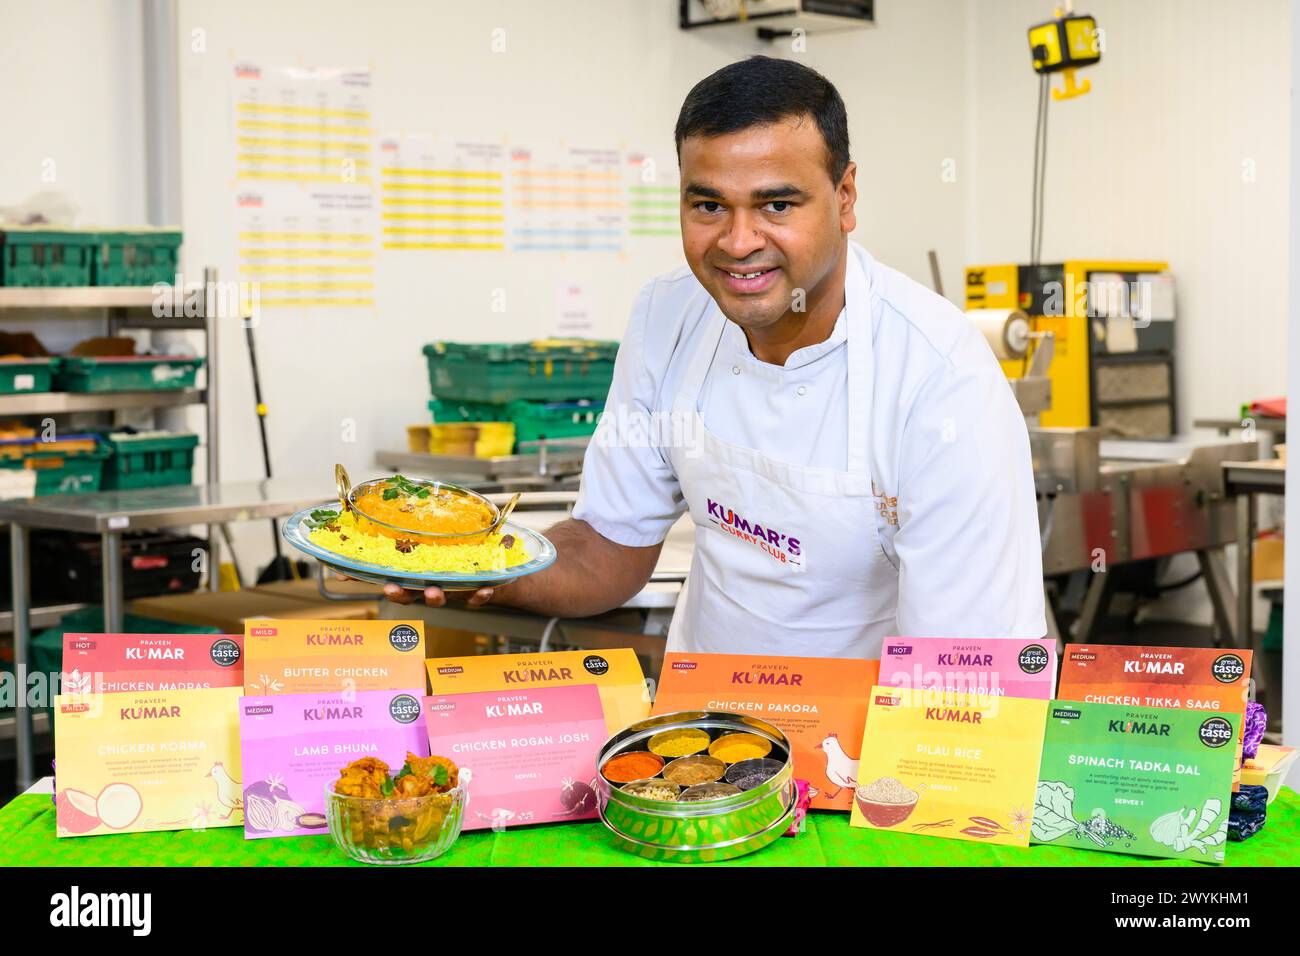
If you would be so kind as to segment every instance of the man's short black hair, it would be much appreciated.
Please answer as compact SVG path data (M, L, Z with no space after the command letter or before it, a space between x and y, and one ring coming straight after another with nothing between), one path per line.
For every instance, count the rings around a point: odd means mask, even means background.
M828 169L833 182L839 182L849 163L849 136L844 102L833 84L815 70L790 60L757 55L718 70L695 85L684 100L675 128L675 140L679 157L683 141L690 136L718 136L799 116L812 116L828 148Z

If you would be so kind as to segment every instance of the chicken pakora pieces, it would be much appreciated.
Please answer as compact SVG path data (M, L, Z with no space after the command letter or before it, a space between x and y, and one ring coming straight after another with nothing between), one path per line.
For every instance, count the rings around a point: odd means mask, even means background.
M348 764L340 773L340 777L335 786L335 792L347 796L378 799L384 796L385 785L388 781L389 768L385 762L373 757L365 757Z
M404 771L409 767L410 775L433 781L433 790L437 792L446 792L457 787L459 780L459 769L453 761L445 757L437 756L421 757L408 752ZM445 774L438 771L441 767Z

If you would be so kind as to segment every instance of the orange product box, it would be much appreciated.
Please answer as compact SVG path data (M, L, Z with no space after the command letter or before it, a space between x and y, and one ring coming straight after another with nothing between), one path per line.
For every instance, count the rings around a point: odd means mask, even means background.
M787 735L792 745L795 775L812 784L812 808L850 811L859 770L858 748L863 738L871 687L879 680L879 660L829 658L667 653L652 712L657 715L682 710L710 710L746 714L769 721Z
M424 689L424 639L422 621L364 620L300 620L264 619L246 621L244 647L244 695L335 693L345 691Z
M1252 651L1235 649L1140 646L1083 645L1067 647L1062 659L1057 699L1145 707L1157 707L1231 712L1244 716L1238 723L1244 733L1244 718L1252 661ZM1243 735L1239 732L1237 746L1237 770L1234 776L1234 791L1239 790Z

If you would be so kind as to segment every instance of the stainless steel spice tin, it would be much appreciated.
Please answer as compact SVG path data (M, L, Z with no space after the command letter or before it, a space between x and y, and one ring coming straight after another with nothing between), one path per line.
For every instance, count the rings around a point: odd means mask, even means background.
M764 848L786 831L793 817L796 797L791 749L788 739L777 727L759 718L723 712L686 711L652 717L635 723L612 736L600 749L598 766L621 751L646 749L649 737L668 729L703 728L713 739L731 733L752 733L771 741L772 749L765 759L777 761L781 768L770 778L753 789L722 798L692 802L675 802L648 800L626 792L597 776L597 799L600 818L625 849L649 860L683 862L712 862L734 858Z

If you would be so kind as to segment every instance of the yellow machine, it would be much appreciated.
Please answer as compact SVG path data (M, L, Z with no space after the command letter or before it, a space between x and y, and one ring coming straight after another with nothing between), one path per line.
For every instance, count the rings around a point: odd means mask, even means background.
M1040 414L1043 427L1102 427L1128 437L1157 437L1173 429L1173 350L1172 279L1162 261L1070 260L1063 263L1035 265L999 264L967 266L965 273L965 309L1018 309L1026 313L1033 331L1054 333L1055 355L1050 368L1052 406ZM1029 367L1032 351L1024 358L1000 362L1009 379L1020 379ZM1153 313L1151 289L1168 284L1168 290L1156 292Z
M1095 19L1089 15L1073 15L1068 2L1065 9L1056 8L1055 19L1029 27L1028 36L1034 70L1042 75L1061 71L1064 83L1063 89L1053 89L1053 98L1060 100L1086 94L1091 88L1089 80L1076 81L1075 73L1077 69L1095 64L1101 60L1101 43Z

